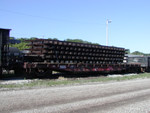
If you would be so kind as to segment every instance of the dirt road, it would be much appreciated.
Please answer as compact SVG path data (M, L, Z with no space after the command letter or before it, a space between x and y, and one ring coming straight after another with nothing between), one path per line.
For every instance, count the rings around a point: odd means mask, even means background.
M3 113L15 112L22 113L148 113L150 110L150 79L141 79L137 80L134 80L118 82L104 83L91 83L83 85L65 86L55 87L45 88L31 89L12 91L1 91L0 94L0 112Z

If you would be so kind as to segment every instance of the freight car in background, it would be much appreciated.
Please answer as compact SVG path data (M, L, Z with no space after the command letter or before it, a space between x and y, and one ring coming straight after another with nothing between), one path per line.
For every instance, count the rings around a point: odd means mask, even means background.
M1 29L0 27L0 76L2 73L2 68L6 68L9 67L9 63L8 59L9 59L8 55L9 51L9 35L10 29Z
M4 70L9 72L9 70L15 70L15 74L16 73L22 69L23 62L22 60L23 58L21 57L23 57L21 53L21 51L16 48L12 47L9 47L10 39L9 34L11 29L4 29L0 28L0 75L2 75L2 73Z
M130 64L137 64L137 63L141 65L141 72L150 72L150 56L138 55L126 55L127 57L127 63Z

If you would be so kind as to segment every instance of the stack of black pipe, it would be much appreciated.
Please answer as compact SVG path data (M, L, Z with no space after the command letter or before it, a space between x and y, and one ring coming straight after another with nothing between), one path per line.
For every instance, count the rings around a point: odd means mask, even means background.
M60 41L56 40L42 39L38 39L34 40L30 40L30 42L29 47L30 45L29 53L25 55L27 56L25 57L29 57L30 61L33 62L41 62L50 63L54 63L58 64L63 63L69 64L70 63L77 63L96 64L118 64L123 63L124 56L125 52L125 49L123 48L108 46L97 45L80 43L72 42Z

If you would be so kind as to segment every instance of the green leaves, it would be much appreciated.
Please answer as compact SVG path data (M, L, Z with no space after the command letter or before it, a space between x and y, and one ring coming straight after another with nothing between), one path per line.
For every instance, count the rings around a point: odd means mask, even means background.
M83 39L66 39L65 41L70 42L74 42L83 43L90 44L99 45L101 44L95 43L94 43L82 40Z
M139 55L150 56L150 54L146 54L138 51L136 51L131 54L135 55Z
M23 42L22 42L18 44L12 44L8 45L11 47L15 47L19 49L20 50L28 49L30 47L26 45L29 43Z

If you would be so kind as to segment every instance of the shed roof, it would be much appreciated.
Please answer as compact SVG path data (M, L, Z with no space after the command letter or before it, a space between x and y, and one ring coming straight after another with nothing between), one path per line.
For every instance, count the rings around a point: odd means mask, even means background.
M0 28L0 30L9 30L10 32L11 29L4 28Z

